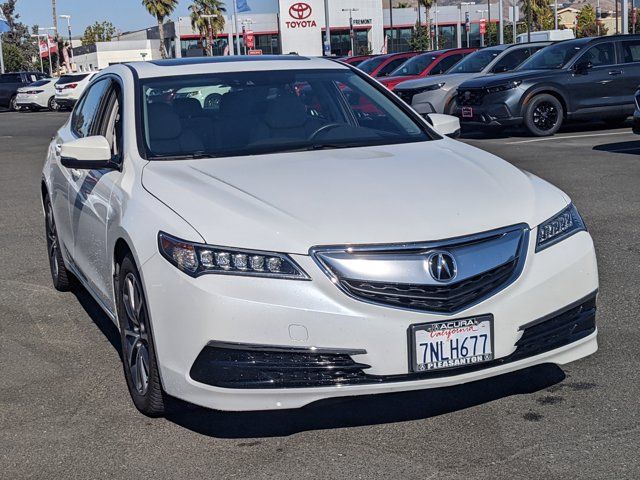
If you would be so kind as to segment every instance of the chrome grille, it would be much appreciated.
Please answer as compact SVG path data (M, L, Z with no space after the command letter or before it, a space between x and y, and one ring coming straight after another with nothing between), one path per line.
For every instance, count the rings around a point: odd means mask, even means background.
M386 306L419 311L450 314L463 310L502 290L518 277L524 264L529 230L524 224L482 234L443 241L381 246L356 246L328 247L312 249L312 256L337 286L350 296L359 300ZM457 276L448 282L437 281L429 272L428 260L435 251L451 254L457 261Z

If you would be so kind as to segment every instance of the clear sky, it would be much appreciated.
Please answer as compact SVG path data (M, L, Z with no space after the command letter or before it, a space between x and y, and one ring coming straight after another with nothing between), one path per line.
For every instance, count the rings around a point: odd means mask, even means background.
M107 20L113 23L116 28L124 32L156 25L155 19L147 13L140 0L57 0L57 8L58 14L68 14L72 16L71 22L73 37L81 35L85 27L97 21ZM17 10L21 17L20 20L27 25L37 24L42 27L48 27L52 25L51 0L17 0ZM273 12L277 11L277 0L245 0L254 13ZM179 4L172 18L188 15L188 7L191 0L179 0ZM59 19L59 28L66 33L66 20ZM228 12L232 9L232 0L225 0Z

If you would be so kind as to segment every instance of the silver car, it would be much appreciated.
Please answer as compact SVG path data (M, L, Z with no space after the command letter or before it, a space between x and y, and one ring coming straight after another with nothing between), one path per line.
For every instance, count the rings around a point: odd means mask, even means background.
M442 75L403 82L394 88L394 92L421 114L438 113L454 114L455 110L455 97L458 86L465 81L478 76L507 72L513 70L533 54L552 42L537 42L523 44L501 45L482 49L467 56Z

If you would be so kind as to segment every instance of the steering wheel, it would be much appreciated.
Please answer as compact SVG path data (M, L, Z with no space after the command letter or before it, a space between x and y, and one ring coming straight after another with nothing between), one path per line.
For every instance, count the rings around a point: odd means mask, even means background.
M319 134L329 130L343 126L343 124L335 123L330 123L321 126L312 133L309 135L308 140L312 140L316 138Z

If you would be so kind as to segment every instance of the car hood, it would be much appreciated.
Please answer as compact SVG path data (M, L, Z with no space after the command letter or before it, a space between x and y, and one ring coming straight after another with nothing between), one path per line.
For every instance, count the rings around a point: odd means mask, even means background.
M491 75L488 75L472 78L462 84L460 88L471 88L488 87L503 84L512 81L528 81L533 79L542 78L556 74L561 70L524 70L522 71L515 71Z
M478 73L461 73L459 74L444 74L418 79L406 81L395 87L398 89L413 89L425 87L441 83L458 85L466 80L478 75Z
M145 166L142 181L144 188L190 223L208 243L243 248L307 254L310 247L319 245L389 243L435 240L456 237L525 222L532 227L558 213L569 201L558 189L490 154L447 138L440 140L400 145L272 154L268 155L174 161L152 161Z
M379 79L379 82L385 84L385 85L389 83L397 83L419 78L417 75L400 75L396 76L389 76Z

